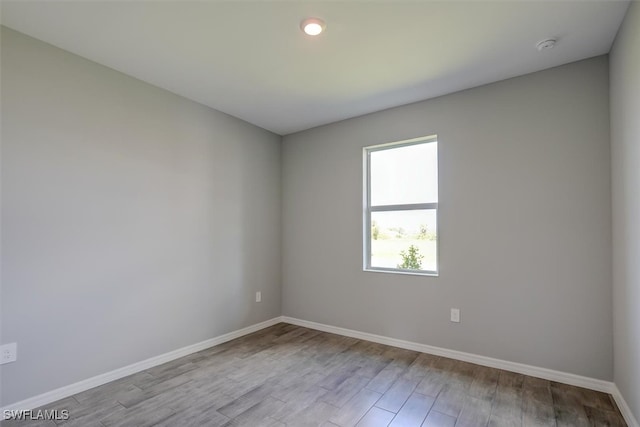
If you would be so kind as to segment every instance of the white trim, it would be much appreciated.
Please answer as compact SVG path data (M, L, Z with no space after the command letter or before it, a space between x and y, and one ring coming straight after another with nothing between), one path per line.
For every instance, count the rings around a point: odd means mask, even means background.
M380 205L370 206L370 211L373 212L401 211L420 210L438 210L438 202L432 202L430 203L420 203L404 204L384 205Z
M441 356L485 366L509 371L571 385L608 393L612 393L614 386L612 382L606 381L524 364L453 350L423 344L342 328L319 323L283 316L283 322L331 333L365 340L396 347Z
M6 406L0 409L3 415L5 410L31 410L101 385L179 358L223 343L257 331L282 322L282 317L280 316L269 320L246 327L232 332L181 348L105 373L23 400ZM0 414L0 419L4 418Z
M432 277L438 277L439 273L435 271L423 270L406 270L395 268L372 267L368 267L363 269L364 272L385 273L397 274L404 275L423 276Z
M620 411L628 426L629 427L640 427L640 424L633 414L630 408L618 388L614 383L613 388L611 393Z
M416 145L422 143L426 143L437 142L438 138L438 134L434 134L430 135L424 136L399 141L382 143L365 147L368 151L379 151L387 149L397 148L405 146Z
M439 276L439 270L440 255L439 248L439 239L436 239L436 266L435 270L405 270L398 268L392 268L372 267L371 221L372 213L377 212L392 212L414 210L434 210L436 215L436 236L439 236L438 205L438 201L430 203L417 203L386 205L378 205L372 206L371 199L371 153L381 151L422 144L427 144L436 143L436 149L439 149L437 133L429 136L419 137L412 139L363 147L363 247L363 271L376 272L384 272L428 276ZM436 156L437 176L437 185L439 188L439 155Z

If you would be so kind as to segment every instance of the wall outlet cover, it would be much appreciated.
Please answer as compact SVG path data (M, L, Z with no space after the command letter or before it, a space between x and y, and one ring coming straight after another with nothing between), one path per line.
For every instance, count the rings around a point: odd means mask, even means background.
M8 343L0 346L0 364L3 364L17 361L17 343Z

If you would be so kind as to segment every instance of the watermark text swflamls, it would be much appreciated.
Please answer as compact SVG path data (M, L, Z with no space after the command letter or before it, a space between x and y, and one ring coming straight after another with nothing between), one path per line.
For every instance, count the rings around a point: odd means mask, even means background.
M41 421L64 421L69 419L69 410L64 409L62 410L3 410L3 420L30 421L36 420Z

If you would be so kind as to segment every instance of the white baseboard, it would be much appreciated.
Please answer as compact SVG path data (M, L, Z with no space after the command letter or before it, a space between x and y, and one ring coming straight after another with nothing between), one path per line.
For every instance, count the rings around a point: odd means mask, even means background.
M613 383L613 389L611 393L626 422L629 427L640 427L640 423L638 421L635 417L623 396L617 386Z
M223 343L257 331L276 324L282 322L281 316L256 324L219 336L160 355L102 374L14 403L0 409L2 415L7 410L31 410L101 385L179 358Z
M282 316L281 320L283 322L322 331L392 346L450 358L480 365L509 371L557 382L607 393L612 395L629 427L640 427L631 410L615 384L611 382L529 365L448 349L372 334L295 318Z

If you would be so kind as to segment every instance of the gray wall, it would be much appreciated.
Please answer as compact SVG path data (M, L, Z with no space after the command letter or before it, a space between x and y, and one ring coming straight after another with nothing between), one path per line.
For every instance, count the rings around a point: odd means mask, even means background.
M328 125L283 138L283 315L602 379L612 380L611 236L608 57L599 57L434 99ZM436 278L362 271L362 147L437 133L439 137L440 167L440 276ZM449 308L461 308L461 324L449 323Z
M280 256L280 137L249 124L12 31L2 29L2 342L18 342L19 361L1 367L3 404L10 403L280 315L281 311ZM263 303L254 303L254 291L263 292Z
M611 132L613 208L613 279L614 345L614 360L615 382L637 418L640 419L640 198L640 4L632 1L611 53Z

